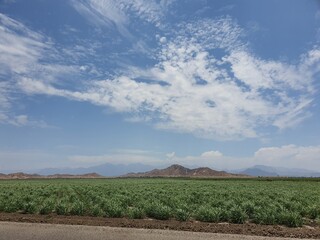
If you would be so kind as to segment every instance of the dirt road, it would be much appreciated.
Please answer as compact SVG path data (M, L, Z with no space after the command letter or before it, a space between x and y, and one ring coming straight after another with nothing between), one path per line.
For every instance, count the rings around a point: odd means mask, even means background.
M142 229L124 228L107 227L89 226L69 225L49 224L29 223L0 222L0 240L64 240L103 240L150 240L148 239L157 240L208 240L210 239L219 240L292 240L298 238L278 238L238 235L225 234L207 233L185 232L181 231L163 230Z

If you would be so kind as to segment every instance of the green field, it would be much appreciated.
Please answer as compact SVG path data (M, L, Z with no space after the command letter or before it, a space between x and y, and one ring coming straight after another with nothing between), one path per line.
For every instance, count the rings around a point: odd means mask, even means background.
M207 222L223 222L238 223L251 222L261 224L280 224L293 227L312 222L319 222L320 216L320 181L294 180L274 180L270 181L258 179L240 180L227 179L223 180L177 179L99 179L85 180L87 179L71 180L57 179L53 180L0 180L0 212L14 212L38 214L79 215L108 217L149 218L165 220L170 219L176 219L180 221L195 220Z

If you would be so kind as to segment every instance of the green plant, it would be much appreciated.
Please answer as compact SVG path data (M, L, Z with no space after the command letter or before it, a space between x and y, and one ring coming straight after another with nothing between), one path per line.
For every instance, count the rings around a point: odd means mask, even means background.
M42 215L45 215L50 213L54 210L53 209L51 206L43 204L44 205L41 205L39 209L39 213Z
M253 216L253 222L259 224L272 225L277 224L277 219L276 212L268 210L262 209L260 209L256 211Z
M302 219L301 215L298 214L293 212L284 212L279 215L279 219L278 220L279 224L281 224L285 225L289 227L301 227L303 223L303 219Z
M256 209L255 204L251 201L247 201L243 203L242 208L244 210L248 217L253 217Z
M132 219L143 219L145 216L145 211L144 213L143 209L139 208L130 208L128 211L128 217Z
M105 208L106 216L112 218L119 218L124 216L124 209L119 205L115 203L109 203Z
M171 214L171 210L169 207L157 202L154 202L147 206L146 211L146 215L149 217L161 220L166 220L170 218Z
M69 211L69 206L68 208L67 204L60 202L56 205L55 210L55 212L59 215L68 215Z
M37 209L36 204L33 202L28 202L26 203L25 203L22 210L23 210L23 213L29 213L31 214L36 213Z
M12 212L50 214L52 212L62 215L72 214L76 215L139 218L146 217L157 219L168 219L172 217L180 221L187 221L191 217L201 221L244 223L248 221L260 224L281 224L293 227L300 226L303 221L319 224L320 214L319 179L315 178L310 179L278 178L267 182L265 178L253 179L222 179L218 180L204 179L153 179L123 179L101 180L73 179L31 180L0 181L0 212Z
M101 209L99 205L94 205L90 210L90 212L89 210L91 216L95 216L96 217L100 216L104 216L105 214L103 210Z
M201 206L196 213L195 217L196 219L197 220L205 222L219 222L221 213L221 210L218 208L212 208L209 206Z
M245 211L239 207L233 207L230 211L229 219L231 223L244 223L248 218L248 217Z
M186 210L182 209L177 209L175 214L175 218L180 221L188 221L190 217L190 213Z
M84 203L77 200L72 204L72 205L70 209L70 214L73 215L80 215L80 216L84 214L85 212Z
M18 211L20 207L18 203L16 202L18 201L12 201L4 203L4 208L3 206L4 212L6 212L11 213L16 212Z
M313 205L315 206L310 206L307 210L307 216L311 219L317 219L315 218L320 217L320 206L317 206Z
M4 211L6 206L5 202L0 200L0 212Z
M52 212L54 209L54 202L50 199L48 199L42 203L39 207L39 213L43 215L45 215L51 213L52 213Z

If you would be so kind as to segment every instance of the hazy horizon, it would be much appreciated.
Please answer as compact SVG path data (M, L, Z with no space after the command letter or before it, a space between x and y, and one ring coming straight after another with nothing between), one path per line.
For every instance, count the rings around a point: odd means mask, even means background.
M319 93L320 67L320 3L315 0L254 1L140 0L127 1L103 0L69 0L65 1L19 0L0 0L0 171L27 171L46 168L72 168L96 166L104 163L121 164L139 163L152 166L165 166L175 163L187 166L205 166L220 170L231 170L247 168L256 165L304 169L320 172L320 97Z

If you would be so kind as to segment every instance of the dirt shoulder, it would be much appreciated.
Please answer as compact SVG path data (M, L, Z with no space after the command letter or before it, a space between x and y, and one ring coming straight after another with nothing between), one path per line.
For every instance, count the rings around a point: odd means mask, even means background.
M12 213L0 213L0 221L26 222L33 223L65 224L78 225L102 226L136 228L155 229L165 229L185 231L218 233L252 235L261 236L278 237L307 238L320 239L320 226L304 226L300 228L290 228L282 226L260 225L248 223L244 224L214 223L207 223L194 221L182 222L174 220L167 220L165 221L149 219L137 219L115 218L90 217L84 216L61 216L53 214L49 215L36 215Z

